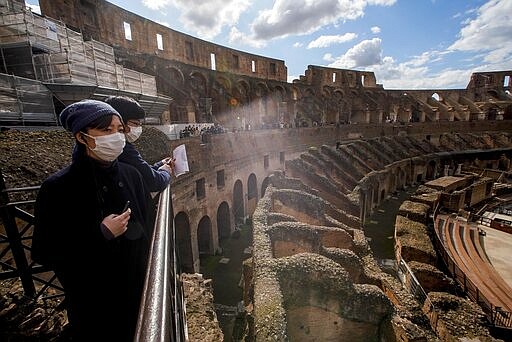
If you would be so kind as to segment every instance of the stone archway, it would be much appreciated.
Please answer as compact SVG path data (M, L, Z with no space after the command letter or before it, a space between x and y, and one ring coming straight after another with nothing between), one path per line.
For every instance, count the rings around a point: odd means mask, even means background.
M245 214L244 205L243 189L243 185L241 180L237 180L234 185L233 192L233 211L235 222L236 223L240 223L244 221Z
M266 188L268 187L269 181L269 177L267 177L262 181L261 188L261 196L262 198L265 194Z
M231 223L228 203L224 200L219 206L217 210L217 225L219 242L220 242L230 237L231 231Z
M176 239L177 251L183 272L194 273L194 263L191 242L190 226L189 221L188 215L184 212L179 212L174 219L174 226L176 233Z
M250 217L251 216L255 209L257 204L258 198L257 180L255 174L251 173L248 178L247 187L247 197L248 195L247 212Z
M199 222L197 230L197 236L199 255L204 254L209 255L213 254L212 238L211 225L211 219L207 216L203 216Z
M428 163L426 173L426 179L430 180L435 179L436 175L436 171L437 167L436 162L433 160L432 160Z
M373 189L372 200L372 205L374 208L378 206L380 202L379 195L379 189L378 185L375 185Z

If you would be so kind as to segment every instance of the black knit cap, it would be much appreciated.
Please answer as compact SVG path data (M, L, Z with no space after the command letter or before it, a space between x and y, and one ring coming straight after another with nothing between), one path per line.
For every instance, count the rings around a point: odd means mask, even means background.
M125 96L111 96L104 100L110 105L120 113L125 123L129 120L139 120L144 119L146 115L145 111L137 101L132 98Z
M117 115L122 120L121 116L113 107L106 103L101 101L93 100L84 100L72 104L63 109L59 117L60 122L65 129L75 134L92 122L102 117Z

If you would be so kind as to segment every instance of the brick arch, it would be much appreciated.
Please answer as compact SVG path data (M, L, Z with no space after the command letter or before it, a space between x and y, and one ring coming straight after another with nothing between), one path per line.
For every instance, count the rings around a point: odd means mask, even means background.
M442 102L443 100L443 99L442 95L437 92L433 92L430 96L432 98L436 100L437 101Z
M287 96L288 97L286 89L282 86L275 86L273 89L273 94L279 96L281 101L283 101L287 100Z
M254 92L254 99L252 105L254 113L257 113L258 117L255 119L255 123L266 124L270 124L271 117L267 116L268 112L268 105L270 100L269 95L270 91L267 84L263 82L258 82L255 87Z
M306 97L310 96L313 97L315 96L315 90L312 88L308 88L310 87L306 88L303 92L303 96Z
M345 92L341 89L335 89L333 93L334 98L335 97L344 98L345 96Z
M427 163L426 174L426 179L429 180L435 179L435 178L438 173L438 166L436 161L435 160L431 160Z
M254 91L256 96L261 97L267 96L269 92L269 88L267 84L264 82L258 82L255 87Z
M242 105L247 104L250 100L250 87L249 83L245 80L240 80L233 84L231 91L231 95L236 99L238 104Z
M504 115L503 119L506 120L512 120L512 105L509 105L505 107L504 111Z
M231 82L225 78L220 76L215 78L212 88L210 93L213 100L212 108L212 112L214 116L216 121L222 125L229 127L235 125L233 111L236 110L232 102L233 101L231 85Z
M194 262L193 258L191 233L190 226L190 222L187 213L182 211L175 215L174 224L176 233L176 237L178 249L177 252L179 256L181 263L182 270L185 272L194 273Z
M261 187L261 196L262 198L265 194L267 188L270 182L270 178L269 177L265 177L262 182Z
M162 93L170 96L174 96L176 89L181 89L184 85L184 81L185 79L183 73L179 68L175 67L168 67L167 69L159 73L157 73L156 78L157 87L158 91Z
M234 184L233 189L233 208L232 208L235 220L235 222L240 222L244 220L245 215L244 202L243 189L243 185L242 181L238 179Z
M207 78L203 73L196 71L190 73L187 82L190 88L199 93L199 94L203 94L205 95L208 93Z
M187 119L186 123L187 122L200 122L197 109L198 107L196 102L191 98L188 98L186 102L185 108Z
M217 211L217 224L218 236L219 242L220 242L230 237L231 231L231 226L230 207L227 201L223 201L223 202L219 204Z
M185 77L182 71L178 68L173 66L168 69L168 72L170 81L174 83L178 86L183 86L185 81Z
M197 231L197 238L198 248L199 254L208 255L213 254L212 227L211 220L209 216L205 215L201 219L198 224Z
M230 91L232 87L232 82L228 79L222 76L218 75L215 79L215 84L216 86L220 86L226 91Z
M330 86L323 86L322 91L322 96L326 98L331 98L333 94L332 89Z
M299 89L297 87L293 86L291 87L290 88L290 92L289 90L291 100L292 100L296 101L300 99L301 95L301 93Z
M247 215L251 217L253 213L256 208L256 207L258 200L258 191L257 178L255 174L251 173L248 178L247 181Z

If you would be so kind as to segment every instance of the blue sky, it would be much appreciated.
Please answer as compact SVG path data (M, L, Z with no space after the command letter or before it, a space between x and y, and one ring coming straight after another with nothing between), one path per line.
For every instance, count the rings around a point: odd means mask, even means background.
M116 5L178 31L209 41L243 51L284 60L288 68L289 81L303 74L309 64L340 68L373 71L379 83L386 89L465 88L472 72L481 71L512 70L512 0L258 0L110 0ZM27 4L38 6L37 0L26 0Z

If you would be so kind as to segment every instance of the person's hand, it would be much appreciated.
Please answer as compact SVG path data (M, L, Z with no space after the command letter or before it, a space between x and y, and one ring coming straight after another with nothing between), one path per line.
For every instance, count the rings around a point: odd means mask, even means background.
M131 210L129 207L126 211L119 215L113 214L109 215L103 219L102 224L111 232L114 237L117 237L123 234L127 229L127 225L130 218Z
M167 164L164 164L157 169L159 170L164 170L170 174L172 175L172 171L171 167Z
M171 175L174 174L175 160L174 158L170 157L169 157L162 160L163 164L159 169L163 169L169 172Z

